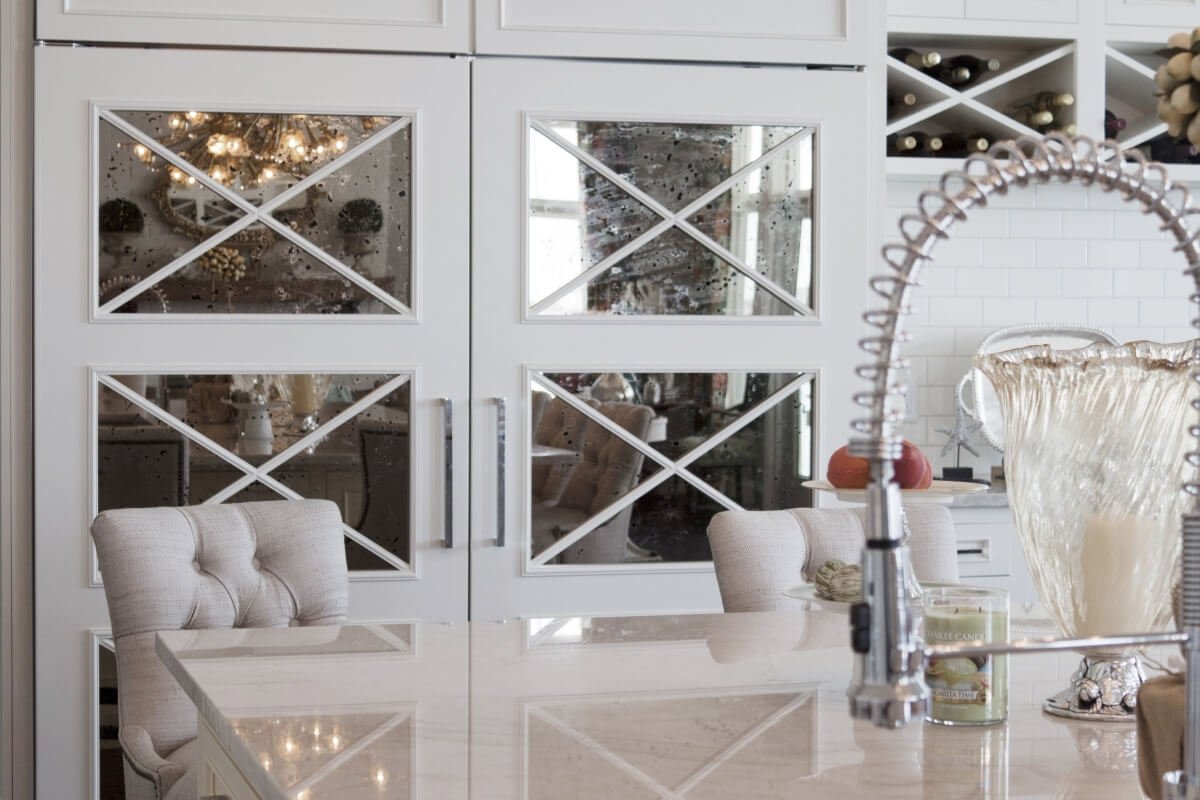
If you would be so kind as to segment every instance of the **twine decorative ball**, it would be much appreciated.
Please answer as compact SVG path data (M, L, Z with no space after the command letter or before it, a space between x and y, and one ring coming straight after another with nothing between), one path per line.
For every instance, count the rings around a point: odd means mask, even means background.
M1191 32L1181 32L1171 35L1167 41L1167 47L1155 52L1168 60L1155 73L1158 100L1157 117L1167 124L1167 134L1176 140L1184 137L1194 146L1200 147L1200 84L1200 26Z

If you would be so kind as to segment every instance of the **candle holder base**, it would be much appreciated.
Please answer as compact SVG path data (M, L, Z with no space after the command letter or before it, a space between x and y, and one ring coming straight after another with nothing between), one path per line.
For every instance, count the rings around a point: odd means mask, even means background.
M1134 655L1110 656L1089 655L1084 656L1067 689L1046 700L1043 709L1048 714L1072 719L1109 722L1136 722L1137 691L1146 678L1139 658Z

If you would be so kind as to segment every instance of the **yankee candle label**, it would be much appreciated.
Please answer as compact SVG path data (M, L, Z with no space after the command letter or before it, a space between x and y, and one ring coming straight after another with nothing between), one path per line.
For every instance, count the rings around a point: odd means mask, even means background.
M953 704L984 704L988 702L992 680L992 658L988 656L975 656L938 659L931 659L926 670L926 680L930 688L933 699L937 702Z

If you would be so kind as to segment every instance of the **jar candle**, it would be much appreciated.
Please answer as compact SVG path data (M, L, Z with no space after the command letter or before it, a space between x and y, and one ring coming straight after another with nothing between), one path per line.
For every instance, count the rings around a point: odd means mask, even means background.
M932 693L928 721L950 725L987 725L1002 722L1007 718L1008 656L1003 654L930 658L924 675ZM925 641L932 645L996 641L1007 642L1009 617L1008 594L1003 590L961 585L931 588L925 592L923 599Z

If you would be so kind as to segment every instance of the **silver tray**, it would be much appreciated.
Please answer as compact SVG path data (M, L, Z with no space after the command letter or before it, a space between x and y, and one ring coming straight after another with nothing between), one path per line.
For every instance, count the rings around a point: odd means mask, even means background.
M1070 350L1097 343L1118 344L1117 340L1108 332L1100 328L1071 324L1033 324L1003 328L988 335L977 349L977 354L987 354L1022 348L1031 345L1046 344L1058 350ZM1003 450L1003 421L995 389L981 371L974 367L959 380L956 392L957 402L966 415L982 423L981 431L989 444L998 450ZM962 390L969 382L972 388L972 402L969 406L964 400Z

